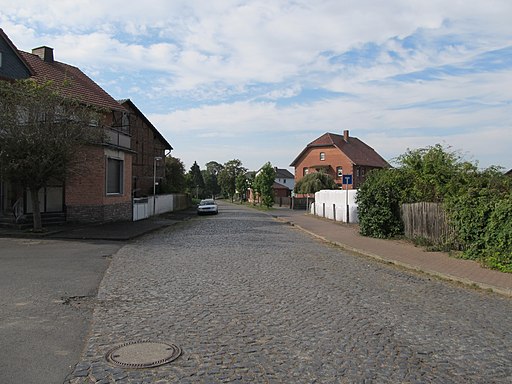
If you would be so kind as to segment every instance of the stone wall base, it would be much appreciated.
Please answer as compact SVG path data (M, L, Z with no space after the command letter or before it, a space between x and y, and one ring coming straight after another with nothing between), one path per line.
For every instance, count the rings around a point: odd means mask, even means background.
M105 205L79 206L67 206L67 221L85 223L103 222L114 221L132 221L132 203L129 202L115 204Z

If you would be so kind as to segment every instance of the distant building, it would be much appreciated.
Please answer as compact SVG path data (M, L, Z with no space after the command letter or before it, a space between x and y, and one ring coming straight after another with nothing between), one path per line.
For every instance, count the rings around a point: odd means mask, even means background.
M291 191L293 191L295 185L295 181L294 176L291 172L286 169L282 169L280 168L274 167L276 174L275 183L282 186L286 187L290 192L285 196L279 196L276 192L276 196L283 197L291 196L290 195ZM282 188L275 186L277 187L273 189L280 189Z
M372 148L357 138L349 136L349 131L345 130L342 135L331 133L326 133L308 144L290 165L295 168L295 184L307 174L322 171L332 176L338 186L341 188L343 183L343 176L350 175L351 181L348 186L349 189L356 189L364 182L366 174L373 169L386 168L390 165Z
M274 196L275 198L290 197L294 187L295 182L293 174L286 169L275 167L274 168L276 175L272 188L273 188ZM247 193L248 201L253 202L258 198L254 195L254 191L250 188ZM252 172L247 173L248 178L255 178L260 171Z

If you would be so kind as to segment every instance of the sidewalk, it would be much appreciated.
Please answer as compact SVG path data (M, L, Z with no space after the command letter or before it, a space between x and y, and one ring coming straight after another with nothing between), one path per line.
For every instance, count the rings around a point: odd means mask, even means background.
M308 214L303 211L291 210L287 208L275 208L271 215L280 221L289 223L314 236L339 246L344 249L407 268L443 278L488 290L512 297L512 274L503 273L498 271L482 268L477 262L450 257L444 252L427 252L405 241L376 239L359 235L357 225L348 225Z
M171 212L147 219L134 222L110 222L98 224L80 225L67 224L56 226L50 226L46 228L46 232L40 233L34 233L24 230L0 228L0 237L40 238L65 239L90 240L127 241L168 226L187 220L196 215L196 208L192 207L181 211Z

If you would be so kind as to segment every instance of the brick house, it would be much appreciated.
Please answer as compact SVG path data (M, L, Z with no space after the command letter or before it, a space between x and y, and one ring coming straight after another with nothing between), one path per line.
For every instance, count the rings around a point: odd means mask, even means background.
M349 131L345 130L342 135L331 133L326 133L307 145L290 165L295 168L295 183L302 179L306 174L323 171L332 176L341 189L343 182L343 175L352 175L352 183L348 185L349 189L357 189L364 181L366 175L371 169L386 168L390 165L372 148L357 138L349 136Z
M128 110L121 105L78 68L54 60L53 49L48 47L35 48L29 53L18 50L4 32L0 28L0 80L32 79L38 82L51 81L54 86L62 95L77 99L85 104L100 107L104 112L100 123L106 132L106 140L102 145L88 146L77 153L81 158L78 172L63 182L58 181L40 191L42 217L59 214L67 221L88 222L123 220L131 220L132 214L132 154ZM14 208L24 214L31 214L30 194L0 178L0 216L12 217Z
M129 112L129 122L131 133L132 150L134 150L132 157L132 189L134 197L148 196L153 194L153 183L155 178L157 183L156 191L158 192L158 185L165 176L165 158L173 148L141 111L137 107L129 98L118 102Z

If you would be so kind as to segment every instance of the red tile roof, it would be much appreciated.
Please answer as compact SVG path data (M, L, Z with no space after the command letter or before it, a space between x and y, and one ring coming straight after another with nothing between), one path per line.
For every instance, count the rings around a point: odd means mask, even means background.
M337 147L342 152L355 164L382 168L389 167L389 164L372 148L357 138L355 137L348 137L348 141L343 140L345 136L331 133L326 133L308 144L304 150L300 153L290 166L295 166L306 152L309 148L324 147Z
M37 55L21 51L19 51L26 63L30 66L34 73L32 78L39 82L52 81L55 86L63 96L77 99L82 103L108 109L124 111L126 109L121 105L105 91L78 68L73 66L56 61L47 62L43 60Z

